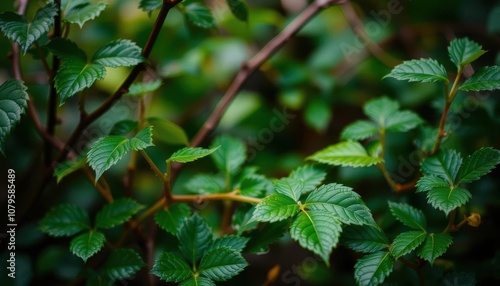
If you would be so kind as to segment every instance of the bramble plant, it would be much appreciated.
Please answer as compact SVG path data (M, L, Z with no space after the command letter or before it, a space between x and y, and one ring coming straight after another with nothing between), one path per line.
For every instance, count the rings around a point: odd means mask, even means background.
M474 72L472 66L486 51L477 43L466 37L453 39L448 45L448 56L455 69L450 72L436 59L417 59L405 61L391 69L380 84L393 80L436 84L443 93L438 124L425 111L411 110L394 98L375 94L364 100L362 117L343 127L339 141L307 156L287 172L267 172L249 162L247 144L237 133L230 135L219 130L206 147L202 147L228 110L246 82L266 63L272 62L282 73L283 102L300 109L305 99L298 87L311 80L316 89L328 95L332 90L329 73L318 68L307 71L280 54L270 58L322 10L340 3L345 12L353 8L339 0L314 0L275 37L270 40L237 70L198 59L222 47L247 59L239 43L218 43L200 52L181 44L182 63L168 57L162 71L156 70L153 48L160 40L168 14L176 21L185 21L196 39L204 29L215 29L221 23L214 15L222 5L238 21L250 26L251 10L245 0L229 0L207 6L203 0L142 0L134 4L156 20L147 39L102 39L89 47L77 36L88 37L84 30L105 12L109 2L52 0L40 2L32 17L25 17L28 1L20 1L18 12L0 12L0 30L12 43L12 77L0 85L0 150L8 159L11 155L9 140L18 140L19 124L27 128L21 117L27 112L42 144L43 172L18 215L38 224L33 233L43 233L46 244L64 244L64 249L54 248L38 253L40 266L50 260L52 269L42 271L32 280L47 282L43 275L61 266L55 263L69 252L80 259L73 276L56 278L62 281L92 285L117 285L129 280L142 285L153 285L159 280L187 285L213 285L229 280L234 281L256 262L253 254L273 253L272 247L292 240L323 262L325 269L337 263L331 256L337 248L349 248L356 257L350 282L359 285L379 285L391 278L391 273L412 270L420 285L459 276L450 265L436 278L433 269L443 267L442 258L456 246L455 234L465 226L480 227L483 212L474 210L476 193L472 187L500 163L500 151L487 144L476 143L471 152L445 144L451 133L449 115L460 93L500 90L500 66L485 66ZM191 140L186 128L163 116L171 106L151 104L168 84L176 85L169 92L184 88L202 89L213 84L225 93L205 121ZM373 188L370 192L381 194L383 202L367 199L358 189L331 175L329 166L345 167L350 172L361 172L376 166L391 192ZM404 181L395 180L391 163L399 152L393 149L393 138L413 143L411 152L417 154L416 171ZM325 131L332 115L326 102L316 98L308 102L303 119L312 130ZM89 140L85 137L118 103L128 101L136 112L132 117L107 120L107 131ZM91 190L96 190L101 198L87 204L85 200L47 199L60 189L70 194L81 189L83 174ZM175 78L200 73L198 65L213 65L227 75L238 72L232 81L224 79L197 81L195 77L178 83ZM263 279L252 283L271 285L277 281L280 269L279 262ZM112 92L98 84L118 75L124 76ZM35 63L29 70L43 71L46 77L26 76L24 60ZM190 111L190 99L172 98L187 110L184 118L198 111ZM42 113L36 103L44 92L49 95L43 101L47 109ZM269 143L277 134L262 133L258 140ZM47 200L39 212L29 214L31 207ZM271 120L272 132L282 131ZM384 193L393 194L388 201Z

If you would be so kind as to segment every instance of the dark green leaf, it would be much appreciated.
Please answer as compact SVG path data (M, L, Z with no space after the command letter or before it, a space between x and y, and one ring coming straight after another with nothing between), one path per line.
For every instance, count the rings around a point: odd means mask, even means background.
M252 174L245 176L242 180L240 184L240 194L242 195L256 197L261 197L266 194L269 189L272 189L272 184L265 176L257 174Z
M285 195L281 194L273 194L267 197L266 197L257 205L253 214L253 219L260 221L264 221L273 222L283 220L293 216L298 212L299 206L296 201Z
M92 60L93 62L104 66L111 67L133 66L145 61L141 53L141 48L134 43L128 40L121 39L109 43L104 46L95 53Z
M159 8L163 5L163 1L161 0L141 0L139 6L141 9L147 12L150 12Z
M131 199L127 198L120 198L106 205L97 213L96 217L95 228L110 228L122 224L127 221L143 207L142 205Z
M487 51L482 50L482 47L475 42L470 40L467 38L458 38L453 40L450 44L448 48L449 55L451 60L458 67L456 68L462 67L474 61Z
M186 147L177 151L173 154L171 156L167 161L168 162L175 162L184 163L191 162L209 155L216 151L219 148L217 147L210 149L206 149L198 147Z
M102 267L102 274L114 280L120 280L127 279L132 277L142 268L146 265L140 256L134 250L130 249L117 249L112 251Z
M339 166L360 167L365 167L377 164L382 162L383 160L377 157L373 157L369 155L361 144L355 141L344 141L328 147L315 153L307 158L309 160L313 160L321 163L325 163L331 165Z
M354 270L354 275L358 285L363 286L371 286L378 285L384 282L385 278L392 272L394 263L391 256L389 252L377 252L365 256L358 260L355 265Z
M110 168L111 166L115 164L131 149L129 140L127 138L120 136L108 136L99 139L93 144L87 155L87 160L92 169L96 171L96 175L95 182L97 182L104 172Z
M191 23L202 28L216 28L215 20L209 9L205 6L201 4L196 2L192 2L185 6L185 10L184 11L187 18Z
M153 127L152 126L148 126L146 127L145 127L140 131L131 139L130 140L130 148L131 148L137 151L142 150L146 148L154 145L152 142L152 131Z
M156 80L145 82L135 83L131 85L127 94L127 95L135 97L140 97L147 94L151 93L157 90L161 87L162 83L162 79L158 79ZM161 119L156 119L159 120Z
M59 163L56 167L54 171L54 175L57 179L57 183L59 183L63 178L85 166L86 161L84 156L80 156L75 160L73 160L69 161L69 160Z
M119 135L117 136L125 135L132 132L136 130L138 126L138 122L134 120L130 120L126 119L128 120L123 120L118 122L114 124L109 133L109 135Z
M293 179L298 179L303 181L304 187L302 193L307 193L315 189L324 180L326 176L326 172L313 165L303 165L294 170L290 173L289 177Z
M91 230L91 231L80 235L72 239L70 243L70 251L77 256L81 258L85 261L96 253L104 246L105 238L104 234L97 231Z
M391 254L397 259L402 256L409 253L419 246L423 243L427 235L426 231L407 231L409 232L404 232L398 235L394 240L391 249Z
M10 133L20 120L21 116L25 111L27 107L27 102L29 99L27 92L26 93L27 88L21 81L10 79L3 83L0 87L0 150L3 155L5 152L5 144Z
M247 4L245 0L227 0L227 3L233 15L240 20L246 22L248 21L249 13L249 9Z
M457 181L457 185L461 183L469 183L473 181L477 180L481 177L489 173L496 165L500 163L500 151L489 147L485 148L481 148L474 153L466 158L463 163L459 171Z
M212 158L215 164L219 170L225 173L234 174L239 171L240 167L242 166L246 159L246 147L243 142L239 139L228 136L219 136L212 142L211 149L217 146L221 146L217 151L212 154Z
M435 208L442 210L447 214L456 208L461 206L465 204L471 197L471 193L467 190L462 188L442 187L444 188L435 188L429 191L427 195L427 199L430 204Z
M423 192L428 191L435 188L449 188L450 184L449 183L445 181L445 179L439 177L428 175L430 176L425 176L421 177L417 183L417 192Z
M303 181L299 179L289 178L281 178L283 179L273 181L273 185L276 192L278 193L286 196L293 199L296 203L298 201L304 190L304 183Z
M285 232L288 228L288 221L278 221L280 222L267 223L262 227L250 233L250 240L247 244L247 250L250 252L260 254L265 253L269 251L269 244L273 243L284 235Z
M213 280L218 281L224 281L236 275L240 272L248 265L244 258L241 255L241 254L232 249L225 247L220 247L209 251L204 255L200 263L199 268L200 274Z
M431 59L421 59L417 60L405 61L403 63L395 67L390 73L383 77L384 78L390 77L394 78L398 80L406 80L410 82L418 81L421 82L443 82L447 83L449 82L445 68L435 60Z
M394 217L402 223L409 227L422 231L426 231L426 220L425 216L423 212L405 203L399 203L389 202L389 206L390 210Z
M196 212L193 216L185 220L182 224L177 235L180 242L180 249L182 253L188 260L192 264L196 263L203 255L206 249L211 245L212 241L212 231L206 222L204 222Z
M319 99L313 99L308 102L305 108L304 113L304 120L307 125L315 130L319 133L325 132L328 126L331 121L332 115L332 111L328 103L323 100Z
M236 236L237 235L227 235L229 236L224 236L219 238L214 241L209 250L216 249L216 248L225 247L231 249L236 252L241 253L241 252L244 248L249 240L249 238Z
M225 183L224 179L221 174L197 174L192 176L186 184L185 187L189 192L197 194L207 194L220 193L225 191Z
M178 204L174 204L170 206L167 210L161 210L156 212L155 216L155 220L158 225L163 229L171 234L176 235L185 219L190 216L190 207L182 202Z
M179 284L179 286L216 286L216 284L210 279L205 277L199 276L194 276L184 281Z
M432 265L435 259L445 253L449 246L452 242L452 237L445 233L430 233L426 238L425 242L423 246L418 253L418 256L427 261Z
M100 2L94 3L86 2L88 3L81 4L73 7L67 11L64 17L64 20L70 23L77 23L81 29L85 22L92 20L99 16L102 11L106 8L107 2Z
M500 89L500 66L492 66L488 67L484 67L475 73L462 84L459 89L466 91L476 91L493 90Z
M168 252L163 252L160 256L155 262L153 267L150 273L156 275L162 280L168 282L180 282L188 278L193 274L190 267L184 259L172 253Z
M176 124L170 121L162 119L154 118L148 118L148 122L154 126L155 130L154 136L159 140L166 143L172 144L189 145L189 140L187 135L183 128Z
M79 207L75 205L64 204L55 207L50 210L40 222L40 229L41 231L53 236L70 236L82 231L90 229L90 221L87 213Z
M84 51L79 48L77 44L67 39L59 38L55 38L50 41L46 46L49 50L51 52L58 57L63 60L79 60L86 63L87 61L87 56Z
M341 138L345 140L362 140L371 137L377 133L378 129L377 125L370 121L363 120L359 120L353 123L352 123L344 128L341 134Z
M422 170L425 175L431 175L440 177L448 181L449 185L453 185L462 163L462 158L459 152L455 150L444 150L438 154L424 159L421 166Z
M347 247L357 252L370 253L382 250L389 249L389 244L388 239L381 229L372 225L364 225L362 226L356 225L343 226L343 231L341 237L341 242Z

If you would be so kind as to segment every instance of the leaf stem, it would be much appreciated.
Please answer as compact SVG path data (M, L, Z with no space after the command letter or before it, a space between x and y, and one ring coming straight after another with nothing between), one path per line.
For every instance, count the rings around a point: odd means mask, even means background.
M443 230L443 233L447 233L450 232L455 231L455 227L454 223L456 218L456 209L455 209L451 212L449 220L447 227Z

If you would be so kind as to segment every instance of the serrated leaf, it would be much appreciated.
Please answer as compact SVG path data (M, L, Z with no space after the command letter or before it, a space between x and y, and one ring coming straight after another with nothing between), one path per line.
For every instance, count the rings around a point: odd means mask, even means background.
M343 231L341 237L341 243L347 247L357 252L370 253L382 250L389 249L389 244L388 239L381 229L372 225L364 225L362 226L356 225L343 226Z
M155 213L155 220L158 225L163 229L171 234L176 235L185 219L190 216L190 207L182 202L178 204L174 204L170 206L167 210L160 210Z
M240 194L242 195L256 197L261 197L266 194L268 189L272 188L272 184L265 176L257 174L252 174L245 176L242 180L240 184Z
M344 128L341 134L341 138L345 140L362 140L371 137L377 133L378 129L377 125L370 121L363 120L359 120L350 124Z
M128 95L134 97L140 97L146 94L152 93L160 88L162 84L162 80L160 79L156 79L158 80L151 80L153 81L135 83L131 85L127 94Z
M163 252L160 256L155 262L153 267L150 273L156 275L162 280L168 282L180 282L188 278L192 275L192 271L190 267L184 259L172 253L168 252Z
M331 165L339 166L358 167L365 167L377 164L383 162L382 158L374 157L369 155L361 144L355 141L344 141L328 147L319 151L312 155L307 158L309 160L313 160L321 163L325 163Z
M298 201L304 190L304 183L303 181L299 179L289 178L284 178L277 180L273 181L273 185L276 192L278 193L286 196L293 199L296 203Z
M256 229L259 223L259 222L253 219L253 213L255 209L255 205L246 205L244 206L239 206L234 213L232 220L232 228L237 231L236 235L241 235L245 232L251 230Z
M407 226L419 230L426 231L426 219L424 214L422 211L404 203L397 203L388 201L388 204L391 212L396 219Z
M106 8L107 2L102 2L94 3L86 2L88 3L81 4L73 7L65 13L64 20L68 22L78 24L81 29L86 21L92 20L99 16L102 11Z
M445 211L446 215L454 209L463 205L470 199L472 195L468 190L461 188L456 187L456 188L447 187L445 188L435 188L429 191L427 195L427 200L433 207Z
M391 72L382 78L391 77L400 80L406 80L410 82L418 81L421 82L443 82L447 83L449 82L445 68L435 60L431 59L421 59L417 60L405 61L403 63L393 68Z
M331 250L337 245L341 231L342 231L340 223L333 214L325 211L317 210L301 211L298 216L294 220L290 226L290 232L291 236L294 240L298 241L301 246L310 250L319 255L328 266Z
M259 229L255 230L250 233L250 240L247 244L246 249L250 252L260 254L267 253L269 250L269 245L276 241L284 235L288 228L288 221L281 221L277 222L271 223L266 223L263 227L259 227Z
M216 28L215 20L209 9L206 6L196 2L192 2L184 7L184 11L187 18L191 23L199 27L204 28Z
M322 186L310 193L305 201L304 205L307 209L314 210L320 210L327 211L333 214L338 221L347 224L357 224L355 225L371 224L374 222L370 211L366 206L357 193L353 192L351 188L338 184L333 183Z
M142 268L146 265L140 256L134 250L130 249L117 249L112 251L102 267L102 274L114 280L122 280L127 279L132 277Z
M392 271L393 269L394 262L389 252L377 252L365 256L359 259L356 263L354 267L354 275L358 285L363 286L372 286L381 284Z
M449 246L452 242L452 237L445 233L432 233L427 236L424 244L418 253L418 256L427 261L432 265L435 259L445 253Z
M192 176L186 184L185 187L190 193L201 194L207 194L220 193L225 191L225 184L224 177L220 174L197 174Z
M130 148L137 151L142 150L146 148L154 145L152 142L152 131L153 127L152 126L149 126L145 127L140 131L131 139L130 140Z
M179 284L179 286L216 286L216 284L210 279L205 277L199 276L194 276L184 281Z
M222 247L228 248L240 254L243 249L244 249L246 245L249 240L249 238L245 237L241 237L234 235L227 235L214 240L209 250L216 249Z
M453 185L462 163L462 158L459 152L455 150L443 150L438 154L424 159L421 165L422 170L425 175L431 175L440 177L448 181L450 185Z
M398 111L393 114L386 120L386 124L385 128L390 131L397 132L405 132L412 129L416 127L424 122L417 114L411 111Z
M217 147L210 149L206 149L198 147L185 147L173 153L167 161L168 162L175 162L184 163L191 162L209 155L216 151L219 148Z
M177 235L180 242L180 249L182 253L188 260L192 264L196 263L200 259L207 248L211 245L212 241L212 231L206 222L204 222L196 212L193 216L185 220L182 224Z
M96 172L95 182L97 182L104 172L110 168L111 166L115 164L131 149L129 139L121 136L108 136L99 139L93 144L87 155L87 160L92 169Z
M428 191L435 188L449 188L450 186L449 182L446 182L445 179L439 177L433 176L422 176L419 180L416 185L417 187L417 191L415 192L423 192Z
M40 38L44 34L49 31L50 26L52 26L54 22L54 18L57 14L57 9L55 3L50 3L37 10L32 22L28 23L24 17L12 12L4 12L0 14L0 28L7 38L19 44L23 53L25 55L29 47Z
M87 56L84 51L79 48L77 44L67 39L59 38L55 38L50 41L46 46L49 50L51 52L62 60L73 60L78 59L84 62L87 62Z
M14 79L9 79L0 86L0 150L2 154L5 154L5 144L8 137L13 129L19 122L27 107L27 102L29 99L27 92L26 93L27 88L22 82Z
M384 128L389 117L390 117L399 110L400 106L398 102L387 97L383 96L383 97L370 100L363 107L364 113L381 127Z
M122 120L114 124L109 133L109 135L119 135L117 136L125 135L132 132L136 130L138 126L138 122L134 120L130 120L126 119L127 120Z
M283 220L293 216L298 212L299 206L296 201L288 196L281 194L272 194L269 196L264 198L256 207L253 214L253 219L258 221L262 221L273 222Z
M238 275L248 264L245 260L241 255L241 254L232 249L225 247L220 247L209 251L204 255L201 261L199 266L199 270L200 274L206 277L216 281L224 281L229 279L234 276Z
M110 228L122 224L127 221L144 206L131 199L127 198L120 198L106 205L96 214L95 228Z
M64 104L66 100L81 91L92 86L96 80L100 80L104 78L106 73L105 67L99 64L90 64L85 62L78 58L72 58L64 61L57 73L55 79L55 86L57 91L60 96L60 105Z
M126 40L120 39L109 43L104 46L95 53L92 60L95 63L100 64L104 66L111 67L127 67L136 65L144 61L144 57L142 55L142 49L130 40Z
M233 15L240 20L246 22L248 21L249 13L249 9L247 4L245 0L227 0L228 7L229 7Z
M79 207L75 205L63 204L55 207L50 210L44 217L40 222L40 230L43 232L53 236L70 236L82 231L90 229L90 221L87 213Z
M453 40L450 44L448 48L449 55L451 60L458 67L456 68L463 67L472 62L478 58L487 51L482 50L482 47L473 41L472 41L467 38L458 38Z
M147 12L150 12L159 8L163 5L163 1L161 0L141 0L139 5L140 6L138 7Z
M464 161L459 171L457 181L457 185L461 183L469 183L473 181L477 180L481 177L489 173L496 165L500 163L500 151L487 146L486 148L482 148L467 157Z
M484 67L475 73L469 78L460 86L459 90L470 91L476 91L493 90L500 89L500 66L491 66L489 67Z
M289 177L293 179L298 179L302 181L304 185L302 193L304 194L309 192L315 189L324 180L326 176L326 172L313 165L304 165L297 168L290 173Z
M227 174L234 174L239 171L246 159L246 147L243 142L239 139L233 137L227 136L219 136L212 142L211 147L220 146L218 150L212 154L212 158L215 164L219 170Z
M402 256L409 253L419 246L423 243L427 235L426 231L407 231L409 232L404 232L398 235L394 240L392 244L391 250L391 254L397 259Z
M77 256L81 258L85 261L96 253L104 246L105 238L104 234L98 231L91 230L91 231L80 235L72 239L70 243L70 251Z
M170 121L162 119L154 118L147 118L148 122L153 125L156 131L154 135L157 139L163 142L171 144L179 144L187 146L189 145L189 140L187 135L183 128L176 124Z
M63 178L80 169L84 166L85 166L86 161L84 156L79 156L77 159L73 160L69 160L59 163L56 167L54 171L54 175L57 179L57 183L59 183Z

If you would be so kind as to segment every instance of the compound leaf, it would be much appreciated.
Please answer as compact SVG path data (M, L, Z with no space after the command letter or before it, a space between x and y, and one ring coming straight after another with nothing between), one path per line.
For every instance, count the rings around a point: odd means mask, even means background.
M112 251L102 267L102 274L114 280L121 280L128 279L132 277L142 268L146 265L140 256L134 250L130 249L117 249Z
M164 210L157 211L155 215L155 220L158 225L163 229L171 234L176 235L185 219L190 216L190 208L188 205L181 203L177 204L170 205L168 209Z
M105 238L104 234L98 231L92 230L88 232L80 235L72 239L70 243L70 251L77 256L81 258L86 262L88 258L92 256L100 250L104 246Z
M458 38L453 40L450 44L448 48L449 55L451 60L458 68L463 67L468 64L472 62L487 52L481 49L483 48L475 42L470 40L467 38Z
M61 204L51 209L44 217L40 222L40 229L41 231L53 236L70 236L82 231L90 229L90 221L88 215L84 210L79 207L75 205L65 204Z
M134 43L129 40L125 40L121 39L109 43L104 46L95 53L92 60L93 62L109 67L120 67L125 66L125 67L137 65L145 60L141 53L141 48Z
M392 244L391 253L394 257L396 259L412 251L423 243L427 235L426 231L407 231L409 232L404 232L398 235L394 240Z
M475 73L462 84L459 89L466 91L476 91L493 90L500 89L500 66L492 66L488 67L484 67Z
M399 203L389 202L389 207L391 212L396 219L407 226L417 230L426 231L426 220L425 216L423 212L407 204L403 203Z
M359 259L356 263L354 267L354 275L358 285L363 286L369 286L378 285L382 283L388 275L392 272L393 268L394 262L389 252L378 252L369 254Z
M370 253L390 248L389 247L389 243L387 238L380 228L376 227L373 225L365 225L361 226L357 225L347 225L349 226L344 226L341 238L341 242L347 247L357 252Z
M430 204L435 208L442 210L447 214L456 208L461 206L465 204L471 197L471 193L467 190L462 188L456 187L444 187L442 188L435 188L429 191L427 195L427 199Z
M375 157L370 156L359 142L353 141L345 141L328 147L315 153L307 158L309 160L313 160L321 163L325 163L331 165L339 166L360 167L365 167L377 164L383 161L381 158Z
M373 99L367 102L363 107L364 113L371 119L379 125L379 126L384 128L386 125L386 121L395 113L399 110L400 106L398 102L389 98L385 96L384 97Z
M99 64L87 63L79 58L74 58L69 58L63 62L55 77L55 86L57 91L60 95L60 105L64 104L64 102L75 94L83 90L92 86L96 80L104 79L106 72L105 67Z
M27 102L29 99L27 92L26 93L27 87L22 82L14 79L9 79L0 86L0 151L3 155L5 152L5 144L10 133L20 120L21 116L25 111L27 107Z
M417 183L417 191L415 192L423 192L428 191L435 188L449 188L450 186L449 182L446 182L443 178L430 175L426 176L421 177Z
M258 221L262 221L273 222L283 220L293 216L298 212L299 206L296 201L285 195L276 193L264 198L256 207L253 214L253 219Z
M133 200L129 198L120 198L106 205L97 213L96 217L95 228L110 228L122 224L127 221L143 207L142 205Z
M481 177L489 173L496 165L500 163L500 151L490 147L482 148L467 157L464 161L460 169L458 174L457 185L461 183L469 183L473 181L477 180Z
M210 250L203 257L201 261L199 266L199 270L200 274L213 280L218 281L224 281L236 275L240 272L248 265L244 258L241 255L241 254L230 248L226 247L221 247Z
M427 175L437 176L444 179L448 181L450 185L453 185L462 163L462 158L459 152L455 150L444 150L438 154L424 159L421 166L423 173Z
M192 264L196 263L203 255L208 247L212 244L212 231L208 224L199 217L196 212L191 218L185 219L181 226L177 235L180 242L180 249L185 258Z
M292 199L297 202L299 199L304 190L304 183L303 181L299 179L289 178L284 178L277 180L273 181L273 185L276 192L280 194L284 195Z
M432 265L435 259L445 253L449 246L452 242L452 237L445 233L432 233L427 236L423 246L418 253L418 256L427 261Z
M313 190L324 180L326 176L326 172L313 165L304 165L297 168L291 172L289 177L293 179L298 179L302 181L304 185L302 193L307 193Z
M193 274L190 267L184 259L180 257L173 253L167 252L163 252L155 262L153 267L150 273L156 275L162 280L168 282L180 282L188 278Z
M435 60L431 59L421 59L417 60L405 61L403 63L393 68L391 72L382 78L391 77L400 80L406 80L410 82L418 81L421 82L443 82L447 83L449 82L445 68Z
M104 172L109 169L112 165L116 164L131 148L129 139L122 136L107 136L99 139L93 144L87 155L87 160L92 169L95 170L96 174L95 182L97 182Z

